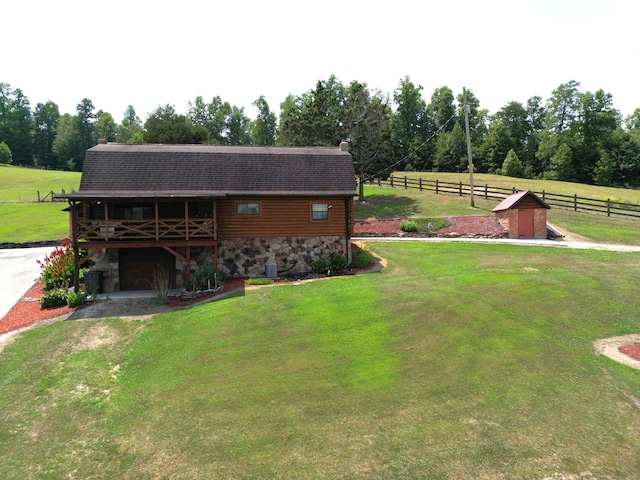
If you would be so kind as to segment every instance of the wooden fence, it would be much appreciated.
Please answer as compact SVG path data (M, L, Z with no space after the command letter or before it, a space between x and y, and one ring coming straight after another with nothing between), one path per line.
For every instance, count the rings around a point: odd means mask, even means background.
M60 202L64 201L65 190L63 188L62 193L58 194L52 191L48 192L44 197L41 197L41 192L37 190L37 199L38 203L47 202L47 201L54 202ZM63 197L64 198L59 198L59 197Z
M562 195L544 191L531 191L549 205L563 209L604 214L608 216L616 215L640 218L640 205L591 198L580 197L576 194L572 195ZM394 188L417 189L421 191L432 191L438 194L455 194L461 196L469 196L471 189L469 184L449 182L407 177L391 176L386 180L377 179L370 183L380 186L388 186ZM516 187L510 188L494 187L486 185L474 185L474 197L479 198L501 200L519 191Z

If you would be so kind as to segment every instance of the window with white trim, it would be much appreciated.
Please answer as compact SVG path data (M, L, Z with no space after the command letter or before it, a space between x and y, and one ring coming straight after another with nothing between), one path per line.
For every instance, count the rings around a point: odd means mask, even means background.
M312 220L328 220L329 210L329 205L325 203L312 203L311 214L312 212Z

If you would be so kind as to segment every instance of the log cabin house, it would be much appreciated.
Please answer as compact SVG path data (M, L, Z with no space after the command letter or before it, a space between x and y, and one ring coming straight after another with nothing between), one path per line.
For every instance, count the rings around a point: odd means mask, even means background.
M228 276L244 277L261 276L273 272L307 273L312 261L327 256L333 251L342 249L350 260L350 240L353 230L353 198L356 193L353 163L345 141L339 147L266 147L191 145L135 145L101 143L87 151L79 191L65 195L69 203L71 236L76 254L81 247L89 252L75 266L102 272L104 292L149 289L153 269L162 268L169 272L175 288L187 287L192 274L202 265L209 264Z

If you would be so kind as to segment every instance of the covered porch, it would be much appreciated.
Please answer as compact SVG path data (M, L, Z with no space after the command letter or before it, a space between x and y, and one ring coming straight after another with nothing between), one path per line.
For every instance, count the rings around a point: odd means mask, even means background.
M75 288L79 288L79 269L100 252L128 250L131 255L118 255L122 258L135 258L135 251L142 252L160 248L182 262L186 283L189 283L191 275L191 249L195 247L209 247L213 250L214 266L217 265L218 246L217 205L215 198L192 197L184 198L69 198L70 226L75 261ZM79 255L80 249L87 250L86 254L80 260Z

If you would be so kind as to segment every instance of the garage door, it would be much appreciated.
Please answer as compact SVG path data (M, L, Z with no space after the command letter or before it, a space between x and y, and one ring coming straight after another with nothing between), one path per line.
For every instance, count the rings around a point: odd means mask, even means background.
M159 269L164 269L169 272L170 278L175 279L175 258L172 254L161 248L148 248L144 249L120 249L119 255L120 283L120 290L152 290L151 284L154 270Z

